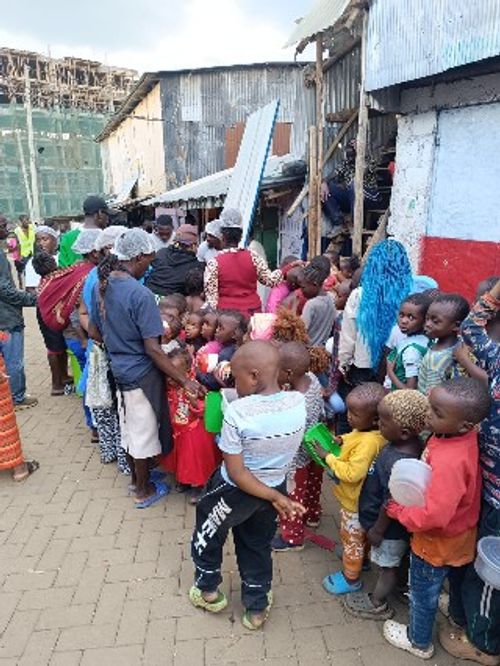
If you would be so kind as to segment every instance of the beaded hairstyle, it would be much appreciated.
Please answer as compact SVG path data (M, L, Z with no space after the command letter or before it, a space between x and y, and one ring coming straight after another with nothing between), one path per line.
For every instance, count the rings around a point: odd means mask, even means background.
M395 240L389 239L376 244L369 253L361 278L362 293L357 318L358 329L370 353L372 368L377 368L380 361L383 348L389 337L392 328L396 322L401 303L409 293L412 285L412 275L410 263L405 249L402 244Z

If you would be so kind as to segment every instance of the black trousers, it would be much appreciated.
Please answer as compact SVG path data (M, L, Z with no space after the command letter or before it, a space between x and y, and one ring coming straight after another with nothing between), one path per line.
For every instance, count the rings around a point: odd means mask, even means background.
M467 636L472 644L481 651L493 655L500 655L500 591L492 588L485 584L478 576L473 563L467 567L461 591L461 596L450 598L450 615L455 622L466 629ZM478 539L487 536L493 536L500 537L500 511L491 505L483 499L480 522L478 526Z
M195 568L195 585L203 591L210 592L217 589L222 580L221 569L224 546L229 530L232 530L238 567L241 579L241 597L244 608L253 611L263 611L268 605L267 595L271 588L273 571L271 549L271 541L276 531L277 523L277 513L269 502L247 494L238 488L226 482L222 476L220 470L216 470L206 485L198 502L196 510L196 523L191 544L191 553ZM284 493L284 484L276 489Z

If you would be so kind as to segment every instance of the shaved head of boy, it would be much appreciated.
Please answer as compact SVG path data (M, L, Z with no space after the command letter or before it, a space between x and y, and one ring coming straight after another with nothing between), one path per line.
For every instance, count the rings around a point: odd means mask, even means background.
M279 351L271 342L261 341L251 341L240 347L231 360L231 373L235 380L236 389L240 398L255 394L268 395L279 392L278 379L280 364L280 356Z

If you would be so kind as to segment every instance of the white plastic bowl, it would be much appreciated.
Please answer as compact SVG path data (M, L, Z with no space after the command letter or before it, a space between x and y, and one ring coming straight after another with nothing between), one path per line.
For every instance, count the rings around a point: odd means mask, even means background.
M431 477L432 469L428 464L420 460L407 458L399 460L394 464L389 481L389 488L392 498L397 502L405 506L423 506L425 503L425 492Z
M477 554L475 562L475 569L479 577L488 585L497 590L500 590L500 537L488 536L480 539L477 545Z

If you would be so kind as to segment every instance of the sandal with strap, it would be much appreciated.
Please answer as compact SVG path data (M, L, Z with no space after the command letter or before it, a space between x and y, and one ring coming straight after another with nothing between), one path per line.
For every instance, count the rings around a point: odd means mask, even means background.
M358 581L354 583L349 582L341 571L329 575L324 578L322 583L323 587L329 594L336 595L341 595L354 592L358 592L362 589L363 581Z
M273 602L273 592L269 591L267 594L268 605L262 612L252 611L247 609L242 617L242 623L245 628L251 631L254 631L260 629L268 619Z
M14 474L12 478L16 482L23 482L36 471L41 467L39 462L35 460L25 461L26 469L23 473L19 474Z
M224 593L217 589L217 598L213 601L209 601L204 598L202 590L193 585L189 591L188 595L189 599L193 606L200 608L212 613L219 613L227 607L228 603L227 599Z
M355 593L349 593L346 597L343 604L346 611L353 616L363 619L382 620L392 619L394 611L386 602L378 606L374 605L372 593L357 592Z

